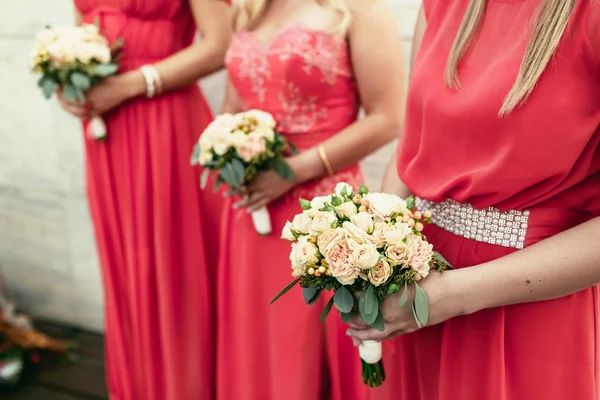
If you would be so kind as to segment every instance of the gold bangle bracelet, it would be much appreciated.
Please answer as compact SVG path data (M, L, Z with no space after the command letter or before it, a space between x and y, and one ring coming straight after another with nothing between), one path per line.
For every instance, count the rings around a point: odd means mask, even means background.
M329 175L333 175L334 173L333 169L329 161L324 148L322 145L318 145L317 148L320 157L325 168Z

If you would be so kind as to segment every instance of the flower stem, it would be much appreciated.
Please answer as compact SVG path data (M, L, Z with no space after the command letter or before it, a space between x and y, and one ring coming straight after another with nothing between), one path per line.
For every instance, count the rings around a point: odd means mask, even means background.
M385 380L385 372L383 364L381 360L374 364L370 364L365 362L366 361L361 360L362 366L362 372L363 382L371 388L373 388L381 386Z

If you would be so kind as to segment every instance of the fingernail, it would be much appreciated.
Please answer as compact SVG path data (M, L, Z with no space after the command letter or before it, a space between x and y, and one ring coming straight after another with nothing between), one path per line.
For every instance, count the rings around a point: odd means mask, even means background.
M346 333L347 336L352 337L352 332L349 330L347 330Z

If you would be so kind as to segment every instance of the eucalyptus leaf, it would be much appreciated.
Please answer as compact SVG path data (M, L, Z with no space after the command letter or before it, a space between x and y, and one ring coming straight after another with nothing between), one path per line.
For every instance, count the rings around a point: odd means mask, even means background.
M366 293L365 302L365 309L369 314L373 313L375 308L379 306L379 303L376 294L375 295L375 290L373 285L369 285L365 293Z
M422 325L418 317L416 312L415 305L414 301L413 300L412 306L413 316L418 327L418 328L422 328Z
M202 189L205 189L207 185L209 176L210 174L210 170L208 169L204 169L201 175L201 179L200 186Z
M360 296L358 301L359 305L359 312L361 317L366 324L370 325L374 323L379 312L379 306L377 298L374 293L374 289L368 290L374 286L370 285L368 289L362 292ZM374 299L373 299L369 293L373 293Z
M220 169L220 175L223 181L231 188L237 188L235 179L235 177L233 174L233 169L231 165L232 164L227 163L224 167Z
M191 165L195 165L198 164L199 160L200 152L200 147L199 143L196 143L193 148L192 154L190 159L190 163Z
M350 313L354 306L354 298L351 292L344 286L340 286L334 293L334 303L336 307L340 312L345 313Z
M240 186L243 184L245 175L245 170L244 165L239 159L233 158L230 164L231 165L233 170L233 174L235 178L236 184L236 186Z
M385 324L383 318L382 313L379 311L375 320L370 326L379 331L382 332L385 330Z
M215 181L215 183L213 187L213 192L217 192L218 191L220 187L223 182L223 181L219 176Z
M107 77L115 74L118 70L118 65L114 64L99 64L94 67L92 71L92 74L99 77Z
M81 91L84 91L90 88L91 84L91 80L88 76L78 72L75 72L71 74L69 79L72 85L77 89Z
M67 84L64 88L64 92L65 98L68 101L74 101L78 99L78 92L71 84Z
M276 301L286 293L290 290L297 284L299 283L301 278L297 278L289 284L283 289L270 301L269 305L273 304Z
M414 306L416 314L422 326L427 325L429 314L429 300L426 292L417 284L415 284L415 291Z
M283 160L279 159L271 159L270 164L278 175L285 179L289 181L294 182L296 178L293 172L288 163Z
M47 76L42 76L38 81L38 85L42 90L44 97L47 99L51 98L52 94L54 93L55 87L55 83L52 78L51 78Z
M349 322L352 315L351 313L346 313L340 312L341 317L342 321L342 322L347 323Z
M334 303L334 300L332 296L331 298L327 303L322 312L320 316L320 322L324 322L324 321L330 312Z
M398 307L401 308L405 306L408 300L408 295L409 289L407 284L405 282L404 289L399 301Z

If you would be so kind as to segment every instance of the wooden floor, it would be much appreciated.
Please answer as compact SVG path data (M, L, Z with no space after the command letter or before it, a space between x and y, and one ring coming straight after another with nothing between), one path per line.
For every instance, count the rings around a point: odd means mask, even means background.
M57 334L64 339L72 341L78 345L77 353L80 360L72 363L56 360L46 357L38 364L33 367L30 374L16 388L0 388L0 400L104 400L109 399L104 381L103 346L102 336L66 328L59 328L44 324L41 329L47 333Z

